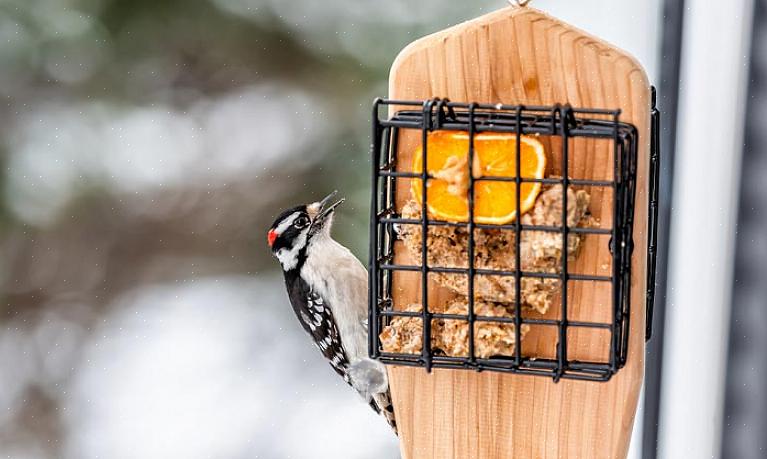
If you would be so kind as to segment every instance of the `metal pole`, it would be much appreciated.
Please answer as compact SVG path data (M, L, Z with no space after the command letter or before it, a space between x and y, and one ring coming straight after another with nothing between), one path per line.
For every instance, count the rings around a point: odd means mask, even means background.
M684 20L678 140L676 154L673 214L670 243L669 289L665 336L659 441L659 458L717 458L720 452L724 383L729 324L734 241L740 164L743 144L743 127L753 0L732 0L725 3L710 0L689 2Z

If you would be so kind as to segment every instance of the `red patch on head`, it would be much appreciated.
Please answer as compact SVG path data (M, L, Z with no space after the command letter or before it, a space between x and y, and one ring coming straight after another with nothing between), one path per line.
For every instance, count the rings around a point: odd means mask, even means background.
M270 247L273 245L278 236L278 234L273 230L269 230L267 236L268 243Z

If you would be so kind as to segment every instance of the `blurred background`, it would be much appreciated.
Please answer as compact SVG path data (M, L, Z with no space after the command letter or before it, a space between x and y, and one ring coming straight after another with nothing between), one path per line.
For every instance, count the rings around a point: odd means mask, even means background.
M320 358L293 318L279 272L266 247L265 232L280 209L316 199L337 188L348 200L336 221L335 236L365 261L367 256L369 112L372 98L386 95L388 68L399 50L414 39L504 6L506 1L214 0L0 0L0 457L19 459L158 458L398 458L397 442L384 423L365 407ZM767 36L766 1L736 0L722 13L713 1L541 0L533 4L634 53L658 88L664 117L661 246L655 336L650 343L645 396L635 428L631 457L765 457L767 390L759 381L767 373L766 250L767 164L760 140L763 135ZM684 239L716 248L707 263L688 264L697 252ZM684 401L690 370L706 392ZM706 278L716 294L694 298L694 279ZM695 139L724 125L724 133L700 148ZM714 350L690 358L702 338ZM692 318L685 306L718 313ZM701 104L712 101L721 114L714 118ZM705 226L698 206L711 198ZM756 166L741 171L742 154ZM720 182L718 198L704 186ZM698 225L694 238L681 222Z

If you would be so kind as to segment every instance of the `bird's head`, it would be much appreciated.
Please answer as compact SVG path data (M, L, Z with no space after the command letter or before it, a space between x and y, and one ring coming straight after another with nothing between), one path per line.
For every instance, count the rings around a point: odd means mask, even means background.
M285 272L296 268L300 265L301 257L305 257L305 250L313 240L320 237L329 236L334 212L337 206L344 202L344 199L334 200L337 192L335 191L322 200L309 204L297 206L281 213L272 225L267 234L267 241L274 256L278 258Z

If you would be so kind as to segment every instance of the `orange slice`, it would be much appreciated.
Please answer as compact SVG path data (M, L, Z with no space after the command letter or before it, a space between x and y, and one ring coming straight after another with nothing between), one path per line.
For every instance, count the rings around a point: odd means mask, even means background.
M454 222L466 222L469 218L469 191L468 160L469 136L467 132L439 130L428 134L427 170L434 178L427 180L427 208L433 218ZM516 177L516 134L496 133L478 133L474 139L474 163L472 168L475 179L483 177ZM474 187L474 221L483 224L507 224L517 217L516 200L516 183L510 182L476 180ZM520 153L522 178L544 178L546 163L544 147L536 137L522 136ZM522 214L532 208L541 188L541 183L523 183L521 187L520 204ZM422 203L422 188L421 179L413 179L411 187L413 198ZM421 174L423 162L420 146L414 155L412 171Z

